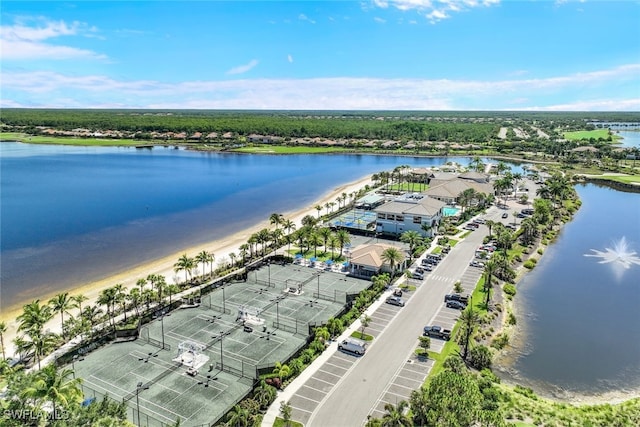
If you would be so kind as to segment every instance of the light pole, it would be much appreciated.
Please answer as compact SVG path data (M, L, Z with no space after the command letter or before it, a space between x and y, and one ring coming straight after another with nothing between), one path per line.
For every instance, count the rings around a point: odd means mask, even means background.
M226 313L226 309L225 296L225 287L223 284L222 288L223 298L223 314Z
M165 347L165 343L164 326L163 320L164 318L164 314L163 314L160 319L161 323L162 342L162 348L164 351Z
M73 376L74 380L76 378L75 371L75 362L78 358L78 355L74 355L72 358L72 366Z
M281 295L270 301L274 301L276 304L276 313L277 317L276 322L276 329L279 329L279 302L281 302L285 297L286 299L286 295Z
M270 288L270 260L267 261L268 271L268 285Z
M143 387L143 383L142 382L138 382L136 389L136 395L137 415L137 423L138 427L140 427L141 426L140 417L139 394L141 390L146 390L150 387L149 386Z
M320 290L320 273L318 273L317 276L317 296L315 297L319 298Z

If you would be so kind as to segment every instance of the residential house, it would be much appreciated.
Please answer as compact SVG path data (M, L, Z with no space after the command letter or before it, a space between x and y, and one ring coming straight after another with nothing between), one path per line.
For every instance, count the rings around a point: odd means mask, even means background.
M399 235L406 231L412 230L418 232L425 237L429 237L433 236L438 225L441 221L443 215L442 208L446 206L445 202L416 193L417 194L407 194L374 209L377 215L376 226L376 232L391 235Z
M351 251L349 263L349 271L351 275L363 278L370 278L378 274L386 272L391 273L390 265L384 262L382 254L386 249L391 248L400 249L397 247L389 244L379 243L367 244L358 246ZM407 258L405 257L398 265L394 266L395 272L406 269ZM398 251L404 256L403 250Z

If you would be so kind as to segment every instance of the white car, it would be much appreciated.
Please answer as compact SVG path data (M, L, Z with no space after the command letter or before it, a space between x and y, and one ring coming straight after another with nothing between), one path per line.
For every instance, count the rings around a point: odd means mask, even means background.
M386 299L386 303L398 306L403 307L405 304L404 300L400 297L395 296L391 296Z

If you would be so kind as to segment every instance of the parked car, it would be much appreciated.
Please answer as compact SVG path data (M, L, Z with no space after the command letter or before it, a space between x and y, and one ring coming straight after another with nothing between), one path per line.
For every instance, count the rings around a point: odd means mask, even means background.
M406 304L405 303L403 299L399 297L395 296L391 296L386 299L386 303L402 307Z
M423 267L416 267L415 271L419 273L424 273L425 271Z
M474 260L470 262L470 266L475 267L484 267L484 263Z
M435 326L425 326L423 330L423 335L426 336L439 338L445 340L449 340L451 336L451 329L445 329L440 326Z
M454 300L446 302L446 307L451 308L462 310L464 310L466 307L467 306L463 303L459 301L455 301Z
M479 219L475 219L474 222L478 224L485 224L486 221L484 219L478 218Z
M433 266L430 264L425 264L427 265L423 265L424 270L429 272L433 270Z
M198 375L198 370L195 368L192 367L187 370L187 375L194 377Z
M424 278L424 274L417 271L414 271L411 277L414 279L423 280Z
M462 304L467 304L469 299L468 296L463 295L459 294L446 294L445 297L444 301L446 302L451 301L458 301L464 303Z
M366 347L365 344L358 341L348 339L343 341L338 344L338 350L357 354L358 355L364 355L366 351Z
M404 294L403 293L402 289L398 288L394 290L393 295L399 297L400 297Z
M506 212L502 214L502 218L508 218L508 213Z

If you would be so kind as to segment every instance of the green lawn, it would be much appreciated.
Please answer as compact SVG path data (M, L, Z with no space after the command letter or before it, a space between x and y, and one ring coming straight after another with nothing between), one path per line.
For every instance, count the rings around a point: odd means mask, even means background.
M599 178L626 183L640 183L640 176L636 175L621 176L609 175L604 174Z
M420 192L425 191L429 188L427 184L421 183L409 183L403 182L405 183L388 185L386 188L390 191L405 191Z
M610 135L608 129L596 129L598 130L586 131L581 131L565 132L563 136L568 140L587 140L591 138L598 139L608 139Z
M230 151L259 154L310 154L342 152L347 151L342 147L317 147L295 146L265 145L261 145L257 146L251 146L238 148Z
M151 144L151 143L147 141L127 139L107 139L85 138L62 137L46 136L31 136L26 134L4 132L0 134L0 140L7 141L18 141L27 143L40 144L76 145L77 146L135 146Z

